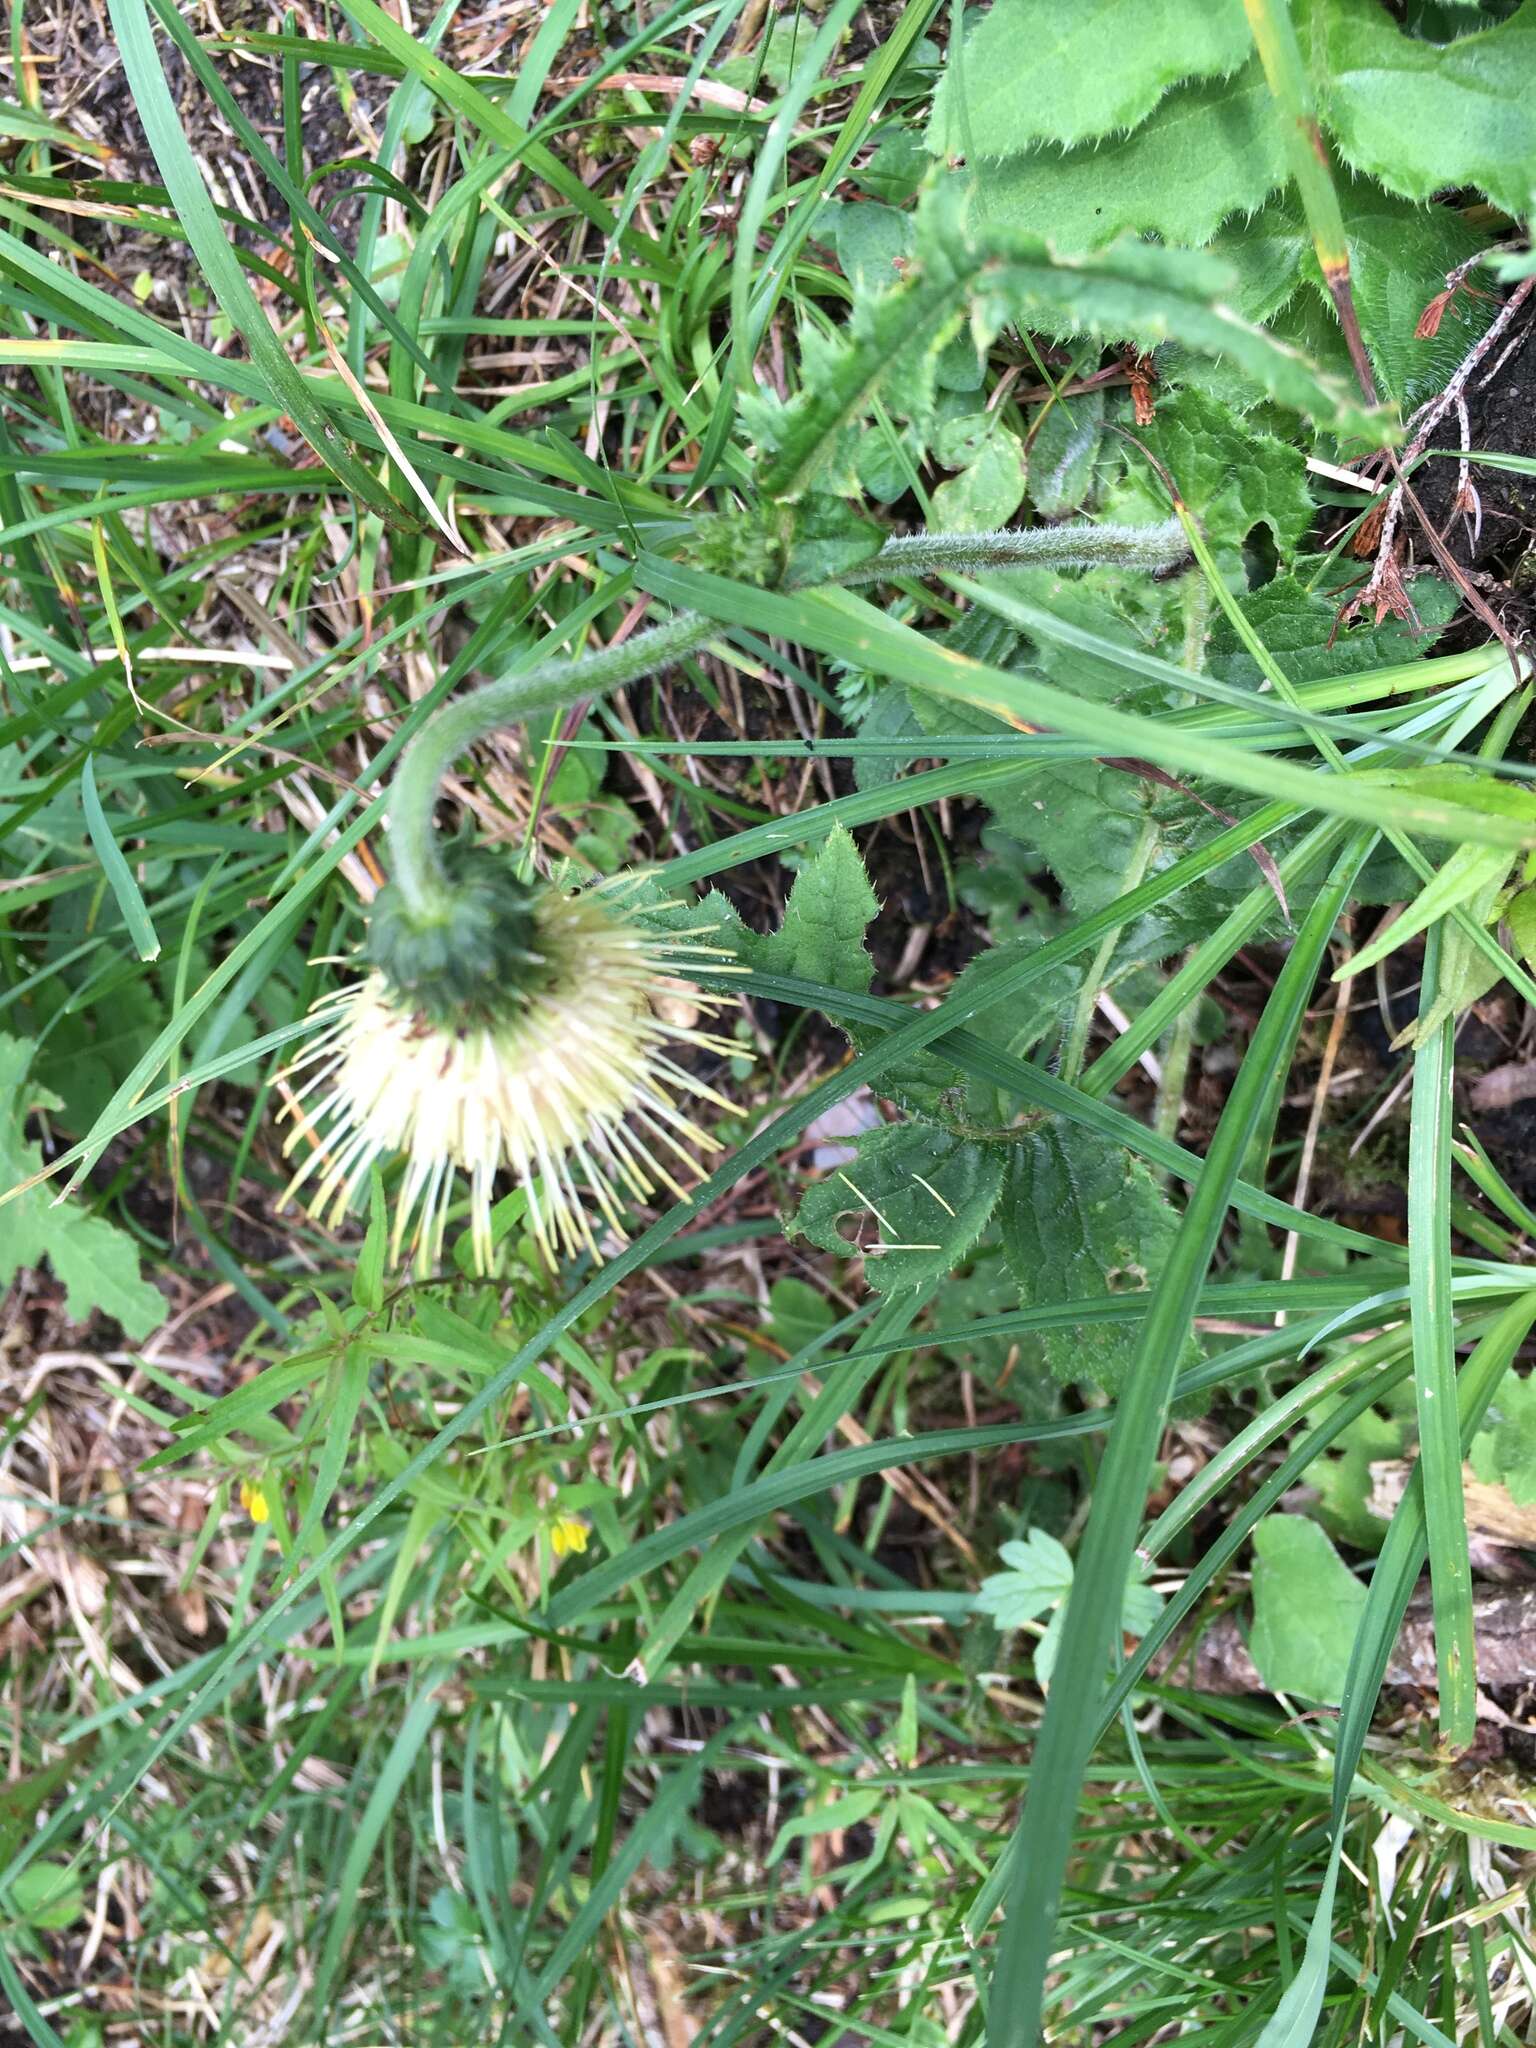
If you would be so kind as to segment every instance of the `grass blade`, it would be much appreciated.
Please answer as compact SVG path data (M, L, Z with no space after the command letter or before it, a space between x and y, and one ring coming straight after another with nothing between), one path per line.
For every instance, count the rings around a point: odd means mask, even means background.
M1471 1743L1476 1726L1476 1679L1471 1577L1456 1401L1456 1337L1451 1294L1450 1180L1455 1019L1449 1015L1418 1048L1414 1066L1410 1131L1408 1210L1409 1264L1416 1397L1440 1687L1440 1726L1443 1739L1459 1748ZM1428 935L1421 982L1420 1016L1427 1016L1438 994L1443 932L1438 925Z
M1039 2039L1045 1980L1055 1942L1060 1899L1100 1702L1106 1690L1110 1652L1178 1357L1252 1134L1265 1114L1273 1076L1286 1067L1331 934L1374 835L1359 834L1349 845L1311 908L1265 1008L1211 1143L1202 1180L1192 1197L1147 1316L1099 1476L1066 1612L1047 1711L1036 1747L992 1985L988 2030L988 2048L1032 2048Z

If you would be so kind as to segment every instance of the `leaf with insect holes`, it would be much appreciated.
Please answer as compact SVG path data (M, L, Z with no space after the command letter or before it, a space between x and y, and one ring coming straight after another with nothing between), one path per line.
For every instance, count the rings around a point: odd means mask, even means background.
M1016 1135L1007 1146L1007 1170L997 1216L1005 1253L1025 1307L1144 1291L1166 1264L1179 1222L1146 1166L1115 1142L1063 1121ZM1135 1323L1087 1322L1045 1332L1044 1347L1052 1372L1063 1381L1090 1381L1111 1390L1119 1384L1136 1348ZM1187 1362L1199 1355L1190 1341Z
M1276 1513L1266 1516L1254 1530L1253 1621L1249 1648L1267 1688L1323 1705L1338 1705L1342 1697L1357 1626L1367 1599L1367 1589L1341 1559L1323 1528L1303 1515Z
M1058 249L1096 250L1126 231L1159 234L1165 241L1196 248L1211 240L1228 216L1253 213L1287 177L1284 137L1261 68L1255 60L1230 77L1187 84L1169 93L1147 120L1130 132L1062 152L1047 144L986 169L977 187L977 202L988 218L1022 230L1047 234Z
M140 1276L138 1252L131 1238L104 1218L94 1217L79 1201L56 1203L52 1189L43 1182L0 1207L0 1287L7 1285L21 1267L35 1267L46 1261L66 1290L65 1311L73 1321L83 1321L95 1309L115 1318L130 1338L140 1339L164 1319L167 1305L157 1290ZM25 1118L33 1109L59 1109L59 1099L28 1078L35 1048L28 1042L0 1033L0 1196L37 1173L43 1163L40 1146L24 1137Z
M1076 0L1065 8L1056 0L996 0L951 55L935 96L927 144L937 156L1007 158L1039 141L1070 144L1108 135L1144 120L1170 85L1183 78L1217 76L1233 71L1249 57L1253 46L1240 0Z
M996 1146L971 1141L929 1124L914 1122L887 1126L857 1139L857 1158L804 1193L793 1227L825 1250L846 1253L863 1246L869 1283L887 1295L915 1289L951 1271L973 1248L992 1216L1003 1181L1003 1160Z
M1507 19L1442 44L1407 34L1378 0L1313 0L1310 10L1316 72L1323 83L1325 120L1342 160L1409 198L1427 202L1439 191L1465 186L1479 187L1496 205L1519 218L1529 210L1536 181L1536 4L1527 0Z

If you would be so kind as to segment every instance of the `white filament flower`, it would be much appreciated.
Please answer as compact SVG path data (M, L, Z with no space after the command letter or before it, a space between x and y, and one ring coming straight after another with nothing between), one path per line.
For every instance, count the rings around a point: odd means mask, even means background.
M623 912L612 885L574 894L544 889L532 905L536 971L492 1013L467 1009L462 1023L430 1017L378 970L326 1001L320 1036L295 1066L319 1065L294 1098L296 1121L283 1150L311 1146L286 1192L309 1186L308 1211L336 1222L368 1182L373 1164L399 1154L406 1162L395 1203L390 1257L410 1241L419 1272L438 1262L457 1174L468 1176L473 1257L482 1272L491 1263L494 1186L503 1173L522 1189L533 1239L551 1266L560 1254L603 1256L588 1200L617 1240L627 1242L622 1210L665 1189L680 1200L687 1194L677 1174L720 1144L678 1106L689 1094L728 1110L729 1103L674 1062L668 1048L687 1045L718 1054L739 1052L734 1042L676 1019L718 1012L720 1003L679 986L678 976L718 948L646 927Z

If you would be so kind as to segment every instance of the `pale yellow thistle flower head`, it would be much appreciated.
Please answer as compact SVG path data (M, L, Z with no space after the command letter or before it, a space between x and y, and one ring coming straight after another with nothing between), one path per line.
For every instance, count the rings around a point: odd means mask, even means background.
M536 884L520 896L515 939L494 954L494 986L465 1000L463 962L439 979L438 999L425 987L405 991L383 966L327 1000L318 1037L292 1069L314 1068L293 1098L295 1121L284 1152L308 1149L286 1192L306 1189L309 1212L335 1222L368 1186L372 1167L399 1155L405 1162L395 1201L391 1257L408 1246L421 1273L439 1262L450 1203L460 1175L468 1182L473 1258L483 1272L493 1257L491 1214L499 1181L522 1187L532 1234L547 1263L585 1252L600 1259L604 1232L625 1243L624 1209L665 1192L681 1200L696 1154L718 1151L717 1141L679 1106L689 1096L730 1107L672 1057L683 1046L726 1055L739 1047L693 1022L722 1006L690 989L679 1004L679 975L722 954L697 936L656 930L626 910L624 882L572 892Z

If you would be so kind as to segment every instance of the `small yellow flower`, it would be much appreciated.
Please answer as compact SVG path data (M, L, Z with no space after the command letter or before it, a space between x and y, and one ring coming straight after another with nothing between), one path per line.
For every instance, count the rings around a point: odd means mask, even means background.
M575 1514L561 1513L555 1518L550 1531L552 1549L557 1560L562 1560L569 1555L585 1553L589 1545L590 1531L585 1521Z
M269 1502L261 1484L242 1480L239 1489L239 1497L242 1508L248 1513L253 1523L260 1525L268 1523L270 1516Z

